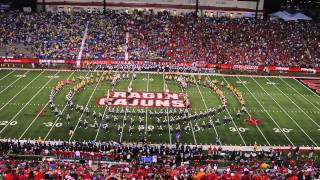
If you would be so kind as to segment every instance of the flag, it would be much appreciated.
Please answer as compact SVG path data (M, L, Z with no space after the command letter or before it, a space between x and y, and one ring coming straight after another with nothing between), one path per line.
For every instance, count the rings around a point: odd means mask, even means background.
M176 132L176 141L179 142L180 136L180 132L178 132L180 131Z

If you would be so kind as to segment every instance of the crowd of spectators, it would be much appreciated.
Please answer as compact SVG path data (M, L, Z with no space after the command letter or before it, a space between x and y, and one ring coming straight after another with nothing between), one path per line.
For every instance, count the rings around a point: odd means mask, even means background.
M267 151L260 150L244 151L230 151L224 150L220 147L211 146L204 150L202 146L193 147L179 144L168 146L170 145L127 144L127 145L115 143L76 142L72 143L64 142L55 143L45 142L24 142L0 141L0 151L8 155L12 154L19 155L40 155L44 157L42 160L19 160L10 156L0 158L0 174L6 179L113 179L194 179L198 180L205 179L243 179L247 180L252 179L258 180L259 179L320 179L319 164L313 161L315 158L314 152L310 152L307 159L303 157L298 148L293 149L284 155L283 153L274 149ZM147 163L141 161L141 156L156 156L157 162Z
M320 46L320 24L315 22L286 22L275 20L261 20L242 18L210 17L206 16L196 17L192 14L187 14L179 16L170 14L169 12L135 11L131 14L121 11L110 11L104 14L80 12L66 13L45 13L29 14L21 12L8 12L0 14L1 23L0 32L0 46L20 43L32 46L33 57L49 59L74 59L78 56L83 38L85 37L85 43L83 44L82 59L145 60L157 60L186 62L195 61L204 61L212 63L259 65L277 65L286 66L319 67L320 61L320 51L316 51Z

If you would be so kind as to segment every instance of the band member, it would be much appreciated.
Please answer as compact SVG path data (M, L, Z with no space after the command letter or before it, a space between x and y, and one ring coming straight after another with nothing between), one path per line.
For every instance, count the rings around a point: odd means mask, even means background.
M92 115L95 120L97 116L95 110L94 110Z
M78 127L81 128L83 127L83 123L81 119L79 119Z
M158 128L158 135L161 136L163 135L163 129L162 125L159 125Z
M218 119L214 122L215 126L219 126L220 124L220 123L219 119Z
M127 89L127 97L130 97L131 94L133 89L132 88L132 84L130 83Z
M67 119L67 124L71 124L70 123L71 118L69 114L67 114L66 121Z
M130 136L132 136L134 128L134 125L130 126L129 127L129 131L128 129Z
M130 118L130 124L133 125L134 125L135 120L132 118Z
M102 120L103 116L101 112L99 112L99 119Z
M59 110L58 116L61 120L62 116L62 112L63 111Z
M241 110L237 111L236 118L237 116L237 120L241 120L240 119L241 112L240 111Z
M86 106L84 110L84 112L85 112L87 117L88 117L90 112L88 107Z
M211 118L208 123L208 127L210 128L214 127L214 123Z
M86 130L88 127L88 120L87 122L85 118L83 125Z
M100 128L99 127L98 123L95 119L94 122L93 127L96 129Z

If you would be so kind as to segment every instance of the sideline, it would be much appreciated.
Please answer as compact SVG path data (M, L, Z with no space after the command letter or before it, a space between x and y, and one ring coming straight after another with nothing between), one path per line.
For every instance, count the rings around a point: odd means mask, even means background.
M241 77L263 77L261 78L268 77L277 78L294 79L301 78L316 79L320 79L320 75L319 77L307 76L285 76L281 75L277 76L271 75L273 76L257 75L253 75L235 74L231 74L213 73L195 73L177 72L164 72L146 71L135 71L136 73L147 74L158 74L162 73L167 74L178 74L197 75L207 75L222 76ZM14 70L18 70L43 71L53 71L70 72L74 71L79 72L85 72L89 71L96 72L102 72L107 70L82 70L76 69L78 70L62 69L57 69L49 68L45 69L35 68L36 69L28 68L0 68L1 69Z
M193 148L194 147L201 147L204 149L202 150L207 150L211 147L217 147L215 148L221 147L223 152L227 150L230 151L247 151L245 152L251 151L249 152L254 151L254 147L252 146L242 146L224 145L218 146L220 145L204 145L198 144L200 145L195 145L183 144L189 146ZM271 149L284 150L282 151L289 150L290 148L294 148L297 146L264 146L258 145L256 150L259 151L270 151L270 149ZM7 142L13 142L17 143L18 142L23 143L27 143L27 142L31 143L35 143L38 141L36 140L27 140L7 139L0 139L0 141ZM299 146L300 151L309 151L320 152L320 147L308 146ZM121 145L119 144L126 145L135 145L138 147L142 147L147 144L137 143L125 143L127 142L122 143L112 142L108 142L111 143L116 144ZM155 144L151 143L146 145L153 146L159 146L163 145L169 147L176 147L176 144ZM45 143L47 143L61 145L64 143L68 143L68 141L45 141ZM100 145L104 143L100 141L99 141L95 143L97 144L95 145ZM76 141L69 141L69 143L74 143L78 141ZM88 143L90 142L88 141L83 141Z

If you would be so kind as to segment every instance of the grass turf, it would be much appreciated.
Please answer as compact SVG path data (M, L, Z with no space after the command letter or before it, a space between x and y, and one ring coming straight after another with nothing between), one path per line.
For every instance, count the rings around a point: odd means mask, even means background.
M194 131L188 132L182 130L180 142L191 144L215 144L216 135L220 137L223 145L250 145L255 143L263 145L320 145L320 97L303 86L297 80L289 78L234 76L221 76L207 75L208 79L226 82L232 84L241 91L245 99L249 115L242 116L240 121L234 118L241 105L238 100L225 86L218 86L226 95L228 102L228 110L212 118L213 121L231 115L233 118L233 122L210 129L196 130L196 125L200 126L203 120L207 123L210 119L206 118L191 123ZM65 95L74 85L67 85L54 97L59 109L64 110L64 116L61 120L56 118L47 104L50 91L56 85L58 81L78 76L90 76L94 72L79 72L49 71L5 70L1 69L0 74L0 138L33 139L41 138L48 140L109 140L125 142L133 142L140 141L144 138L136 133L128 134L130 118L137 118L137 116L126 115L127 122L120 116L117 123L110 122L110 127L108 131L101 129L97 130L92 127L87 129L77 128L72 138L68 134L69 126L76 127L80 114L65 107ZM166 81L163 74L144 73L137 75L136 79L132 81L134 91L155 92L162 92L166 83L171 92L182 92L176 81ZM220 104L218 97L212 90L199 84L189 84L187 90L191 104L192 111L203 111L207 108L213 107L217 108ZM103 113L106 107L96 105L96 100L104 96L111 86L109 81L101 81L85 88L73 98L75 103L89 106L90 110ZM152 133L147 133L147 140L153 143L176 143L175 130L176 124L169 124L173 126L173 130L169 130L168 125L163 127L163 135L160 136L156 130ZM250 115L264 122L258 126L250 125L245 121ZM145 125L155 125L157 119L147 114L144 118ZM116 90L126 90L130 80L123 80L116 86ZM71 122L68 126L65 117L68 112L71 116ZM83 116L89 123L93 123L93 118ZM124 125L123 131L118 132L118 127L122 127ZM39 115L40 111L44 112Z

